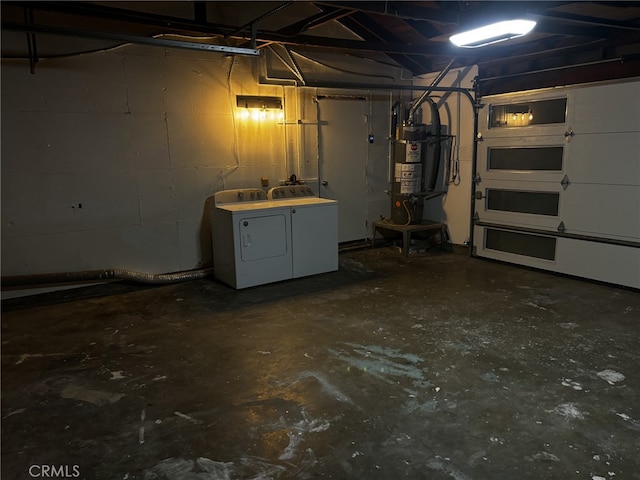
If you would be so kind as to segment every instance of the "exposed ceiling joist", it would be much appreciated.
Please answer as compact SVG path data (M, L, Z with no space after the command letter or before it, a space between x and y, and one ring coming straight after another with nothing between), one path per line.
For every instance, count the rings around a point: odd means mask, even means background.
M311 17L304 18L279 30L276 33L287 36L295 36L300 34L303 32L325 24L334 20L338 20L342 17L352 13L348 10L330 7L326 7L323 11Z
M301 52L308 49L330 55L337 53L378 60L381 54L387 55L390 63L417 75L439 71L455 56L457 68L478 64L482 75L491 79L493 89L509 89L514 74L530 80L537 73L552 71L584 71L590 63L605 79L640 73L640 4L636 2L604 1L406 1L402 0L374 1L243 1L241 11L237 2L220 2L193 0L177 2L46 2L2 1L3 28L28 32L42 57L46 55L46 42L40 41L43 33L67 34L151 44L168 34L202 37L202 48L230 52L227 48L240 48L239 53L275 44ZM482 48L456 48L448 40L450 35L471 24L515 15L533 17L539 23L529 36ZM22 38L23 57L36 58ZM578 82L587 77L582 74L573 81ZM21 56L12 51L9 56Z
M619 21L602 17L598 18L592 16L575 14L558 11L548 11L545 13L540 15L546 18L552 18L558 20L567 21L584 25L610 29L613 30L624 30L640 32L640 22L631 22Z
M451 8L442 8L439 2L409 2L365 1L361 2L357 1L333 2L319 1L315 4L343 8L370 14L387 15L402 19L423 20L428 20L435 23L450 24L454 25L458 22L459 17L456 11ZM420 6L418 3L429 4L431 8Z
M365 15L359 12L348 17L341 19L341 23L365 40L370 41L378 41L399 43L401 40ZM408 55L396 53L388 53L388 55L402 66L416 75L422 74L431 71L432 66L425 56L417 55Z
M2 21L2 26L3 30L15 31L19 32L49 34L76 37L101 39L136 44L177 48L197 50L256 56L261 53L258 49L203 43L152 37L130 35L113 32L103 32L56 26L46 26L35 24L22 24Z

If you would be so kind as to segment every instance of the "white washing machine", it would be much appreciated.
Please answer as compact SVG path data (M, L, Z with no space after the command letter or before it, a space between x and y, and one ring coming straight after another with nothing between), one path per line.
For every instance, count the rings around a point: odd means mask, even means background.
M258 189L239 189L217 192L214 197L214 207L211 214L214 267L214 274L216 278L235 288L239 289L292 278L293 274L291 235L291 210L289 206L277 204L268 200L265 191Z
M275 187L269 190L268 197L274 204L285 205L291 209L293 279L300 277L338 270L338 201L316 197L311 187L300 185Z

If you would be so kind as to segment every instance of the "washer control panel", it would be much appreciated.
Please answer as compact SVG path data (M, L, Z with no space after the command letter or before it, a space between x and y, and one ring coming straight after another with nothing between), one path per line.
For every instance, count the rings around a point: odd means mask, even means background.
M311 188L307 186L303 185L289 185L287 186L282 186L274 187L268 191L267 195L270 200L288 199L293 198L313 197L316 195Z
M256 201L264 201L268 200L267 193L260 189L250 188L244 189L235 189L219 191L214 196L214 203L217 205L221 204L236 203Z

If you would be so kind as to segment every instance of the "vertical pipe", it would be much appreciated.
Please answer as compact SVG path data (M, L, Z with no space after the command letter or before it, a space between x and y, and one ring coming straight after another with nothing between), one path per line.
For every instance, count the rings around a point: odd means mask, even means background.
M442 139L441 130L441 122L437 104L430 98L427 99L431 107L432 113L432 123L434 124L436 131L436 138L434 146L433 160L428 191L434 191L437 181L441 159L441 154L442 148L441 143ZM424 172L422 180L424 184L426 177L426 172ZM426 190L423 185L422 191Z
M416 111L429 95L432 91L431 89L439 84L449 71L452 67L456 59L455 56L449 63L438 75L427 89L417 101L412 106L409 112L408 121L409 125L413 124L415 111Z
M287 95L285 91L285 86L281 84L282 108L282 125L283 145L284 151L283 151L285 163L284 166L286 175L288 169L287 167L291 162L290 158L289 139L287 123L287 110L288 102Z
M323 189L322 191L323 183L323 166L321 160L322 156L321 147L322 136L320 117L320 105L317 98L318 90L316 87L315 94L312 101L315 103L316 109L316 143L317 141L316 150L316 160L318 175L318 185L319 197L327 198L326 193Z
M301 100L300 97L301 93L297 85L294 88L295 92L296 108L295 107L296 131L297 148L295 149L296 153L296 159L300 175L301 175L300 166L303 158L305 158L305 153L304 148L306 141L305 133L303 130L304 126L303 122L298 121L302 118ZM315 187L316 190L319 192L319 188ZM315 174L317 175L317 168Z
M387 170L387 185L390 191L392 185L393 177L393 144L395 137L395 128L397 124L397 114L396 109L398 105L400 105L401 100L396 101L398 102L393 103L393 92L389 90L389 102L391 115L390 116L390 128L389 126L390 133L387 142L388 167Z
M471 202L470 221L469 244L470 248L469 252L470 256L473 256L474 241L474 233L475 221L474 223L475 205L476 183L475 179L477 167L478 137L478 116L481 106L479 98L479 87L478 76L474 80L474 100L473 107L474 111L473 146L472 156L471 189Z

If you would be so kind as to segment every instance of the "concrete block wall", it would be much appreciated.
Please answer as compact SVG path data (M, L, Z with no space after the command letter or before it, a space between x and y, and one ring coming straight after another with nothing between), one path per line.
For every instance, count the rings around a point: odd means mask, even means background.
M286 176L283 127L274 123L257 125L241 122L234 117L235 94L282 95L281 87L258 86L253 77L253 59L195 52L130 46L118 50L40 62L36 75L31 75L26 64L3 63L2 104L2 275L12 275L110 268L124 268L151 273L170 272L195 268L211 262L211 244L207 199L220 189L260 185L262 175L276 180Z
M294 172L299 178L318 179L317 111L313 99L317 89L291 86L263 85L258 82L259 59L174 49L128 46L116 50L40 62L35 76L30 74L26 62L2 61L2 276L113 268L123 268L149 273L161 273L197 268L211 263L209 199L218 190L243 187L260 187L260 177L267 176L272 187ZM369 126L377 141L369 147L367 166L369 222L389 213L388 187L388 141L390 107L398 96L417 97L434 76L415 80L415 94L394 90L351 92L367 96L370 105ZM428 215L448 222L454 243L462 243L468 235L468 203L471 139L461 134L462 182ZM284 100L286 124L247 122L235 117L235 94L279 96ZM441 85L470 84L473 72L460 79L452 71ZM462 102L461 129L470 132L472 114ZM449 106L455 117L443 121L457 126L457 108ZM376 63L366 68L381 68Z

